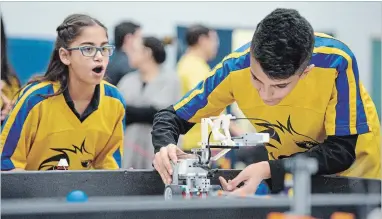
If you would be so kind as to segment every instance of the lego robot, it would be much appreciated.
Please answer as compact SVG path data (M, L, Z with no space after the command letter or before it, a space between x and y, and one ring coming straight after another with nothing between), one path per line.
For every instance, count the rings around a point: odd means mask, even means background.
M230 121L236 119L236 118L229 114L227 115L221 115L217 117L203 118L201 121L201 133L202 141L200 144L201 148L196 148L192 150L194 157L185 159L179 159L177 163L172 163L173 169L172 181L171 184L165 186L164 196L166 200L178 197L186 198L199 197L206 197L210 193L221 189L220 185L211 185L210 179L216 171L210 168L210 161L216 161L232 149L237 149L243 146L254 146L268 142L269 142L269 134L265 133L248 133L238 137L231 137L229 130ZM218 154L211 158L211 149L217 148L224 149L218 153ZM213 136L214 142L210 142L211 135ZM209 127L212 130L209 132Z

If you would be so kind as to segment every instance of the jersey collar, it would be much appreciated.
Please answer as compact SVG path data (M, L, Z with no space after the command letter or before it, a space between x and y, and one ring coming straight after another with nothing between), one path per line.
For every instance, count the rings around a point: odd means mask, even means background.
M82 122L90 115L95 111L97 110L99 105L100 99L100 84L96 85L94 94L90 103L82 115L81 115L77 112L75 108L74 103L71 97L70 97L68 89L64 90L63 95L67 104L69 107L80 121Z

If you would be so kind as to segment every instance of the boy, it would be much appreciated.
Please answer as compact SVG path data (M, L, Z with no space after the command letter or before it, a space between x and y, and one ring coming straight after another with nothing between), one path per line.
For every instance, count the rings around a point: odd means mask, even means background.
M295 10L287 9L276 9L259 23L254 34L252 41L226 57L212 72L210 76L200 83L177 103L158 113L155 119L152 133L154 146L157 152L153 163L165 183L170 183L172 171L169 159L176 162L179 157L184 157L184 153L175 146L178 136L185 133L202 118L218 115L226 106L236 101L246 117L259 120L251 120L257 131L270 133L271 141L266 145L270 161L264 161L249 165L234 179L227 183L225 179L220 179L224 188L231 191L249 194L253 194L262 180L266 180L274 192L282 189L285 171L282 164L298 153L317 159L319 166L317 174L338 174L344 176L371 178L380 178L380 127L375 106L359 79L356 57L345 44L325 34L315 33L309 22ZM241 181L248 181L242 188L235 189Z

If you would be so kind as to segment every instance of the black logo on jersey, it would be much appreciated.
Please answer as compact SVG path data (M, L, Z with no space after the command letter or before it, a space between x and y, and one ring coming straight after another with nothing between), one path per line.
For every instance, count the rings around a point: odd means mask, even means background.
M285 135L289 133L293 139L293 136L300 136L305 138L307 140L299 141L294 141L297 147L307 150L316 145L320 143L319 142L309 137L298 132L293 128L290 116L289 114L287 121L286 125L285 125L280 122L276 120L277 124L273 124L268 121L260 119L256 119L256 120L261 122L255 122L255 125L265 128L264 130L260 131L260 133L268 133L270 136L270 138L281 145L283 145L282 140L281 142L280 134ZM278 149L278 147L270 142L269 143L265 143L265 146L274 148ZM280 159L285 158L286 156L281 155L277 158ZM276 159L273 154L274 153L270 153L271 156L275 159Z
M52 148L50 149L59 153L43 161L40 165L38 169L39 170L54 170L61 158L62 159L66 159L68 163L69 167L71 162L69 154L75 154L76 156L80 156L85 153L92 155L92 154L87 151L85 147L85 138L80 147L73 145L72 144L73 149L67 148ZM81 160L81 164L83 168L88 168L92 165L92 160Z

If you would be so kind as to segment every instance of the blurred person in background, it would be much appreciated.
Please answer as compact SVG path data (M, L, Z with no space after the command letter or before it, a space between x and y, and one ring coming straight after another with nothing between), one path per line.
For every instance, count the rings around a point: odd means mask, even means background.
M106 78L112 85L117 85L121 78L126 74L130 72L135 71L135 69L131 68L129 63L128 58L131 54L135 44L141 44L142 37L141 30L141 26L138 24L128 21L130 22L123 22L117 25L114 30L114 42L116 50L108 66L106 73Z
M1 64L1 80L0 84L1 96L0 100L1 114L1 122L2 124L12 107L13 99L15 95L20 88L20 82L16 74L12 68L7 57L7 44L4 24L2 16L0 17L1 23Z
M175 72L166 70L162 66L166 59L165 43L154 37L144 37L142 45L136 44L129 60L130 65L138 70L124 76L119 82L118 87L122 93L127 103L126 114L126 126L124 150L123 168L146 169L152 168L152 161L154 153L154 149L151 139L151 134L153 119L156 112L161 109L172 103L181 97L180 82Z
M217 54L219 46L219 39L216 31L203 25L198 24L190 26L187 30L185 38L188 48L185 54L182 56L177 65L177 72L178 72L182 87L182 95L184 95L195 87L209 75L211 71L211 69L207 62L213 60ZM183 136L181 146L185 151L189 151L193 148L199 147L198 144L201 140L201 128L200 124L195 124L194 127ZM238 127L233 123L231 123L231 128L232 135L237 135L241 133Z

